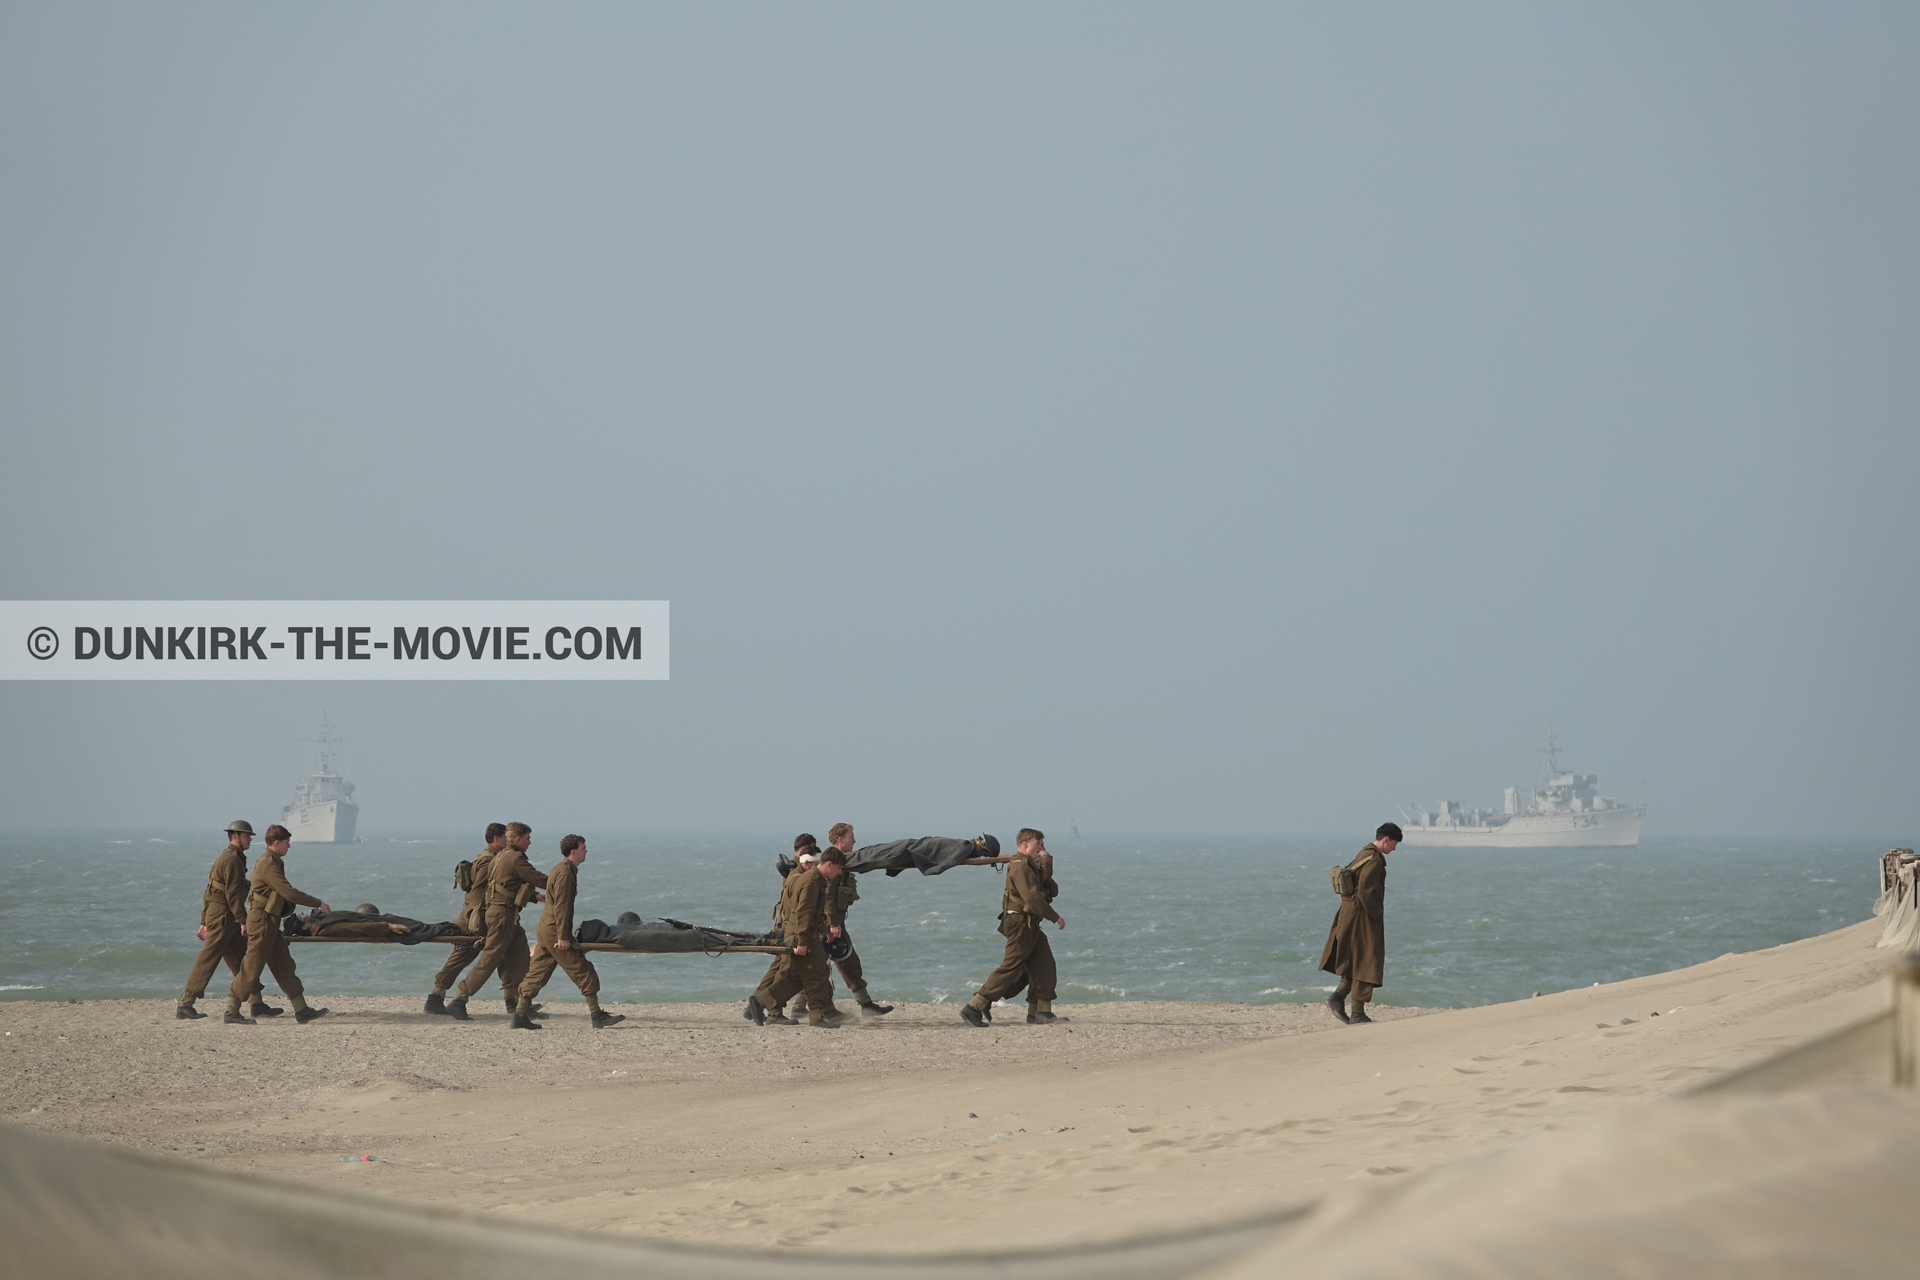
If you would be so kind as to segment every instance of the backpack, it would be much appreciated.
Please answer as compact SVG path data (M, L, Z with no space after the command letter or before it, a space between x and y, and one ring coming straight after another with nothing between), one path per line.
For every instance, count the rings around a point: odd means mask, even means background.
M1331 886L1336 893L1343 898L1352 897L1357 889L1357 872L1350 866L1334 866L1329 869Z
M471 860L462 860L456 864L454 878L456 887L464 892L472 890L473 884L473 864Z

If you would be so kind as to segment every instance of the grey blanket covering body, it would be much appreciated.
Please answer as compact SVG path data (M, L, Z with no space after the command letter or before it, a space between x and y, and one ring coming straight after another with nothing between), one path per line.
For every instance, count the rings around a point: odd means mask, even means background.
M290 913L282 919L283 931L291 936L350 938L366 941L390 941L411 945L451 935L474 936L465 927L453 922L428 923L415 919L382 913L377 915L353 911L322 912L315 909L304 914ZM397 924L405 927L405 932L395 932L387 926Z
M698 926L671 919L645 921L623 919L611 926L597 919L583 922L576 930L576 940L583 943L596 943L649 952L706 952L729 946L777 945L780 939L773 933L751 933Z
M894 877L905 870L917 870L924 875L938 875L951 868L984 856L982 849L971 840L929 836L900 840L857 848L848 855L844 869L851 874L877 870Z

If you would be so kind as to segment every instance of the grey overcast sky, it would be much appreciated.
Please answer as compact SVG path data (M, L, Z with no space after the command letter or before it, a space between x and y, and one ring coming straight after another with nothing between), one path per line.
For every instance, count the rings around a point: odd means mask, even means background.
M367 831L525 818L541 829L810 830L847 817L868 837L1078 823L1087 832L1362 832L1409 800L1496 804L1503 785L1536 781L1547 722L1609 793L1650 804L1647 835L1784 833L1916 837L1916 464L1920 464L1920 9L1910 4L7 5L0 7L0 588L4 598L667 598L673 605L673 680L629 685L0 684L0 824L159 825L272 820L304 768L323 704L341 725Z

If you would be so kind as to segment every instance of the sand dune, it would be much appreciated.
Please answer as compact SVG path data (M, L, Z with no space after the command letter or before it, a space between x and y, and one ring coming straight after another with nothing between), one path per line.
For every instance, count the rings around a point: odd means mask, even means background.
M1317 1262L1315 1274L1355 1274L1351 1226L1391 1202L1398 1227L1427 1218L1467 1226L1468 1185L1520 1187L1476 1220L1487 1239L1514 1216L1551 1223L1549 1182L1595 1159L1596 1132L1680 1180L1653 1197L1671 1200L1686 1184L1685 1141L1661 1147L1661 1105L1681 1108L1698 1148L1733 1160L1755 1115L1784 1114L1768 1143L1817 1147L1876 1113L1882 1146L1849 1149L1856 1172L1920 1142L1909 1101L1871 1086L1885 1068L1860 1067L1857 1088L1759 1112L1751 1095L1667 1103L1692 1087L1872 1016L1888 1002L1879 921L1662 975L1497 1006L1340 1027L1319 1007L1112 1004L1075 1009L1071 1027L967 1029L943 1006L917 1006L838 1032L749 1027L731 1006L623 1007L635 1020L595 1034L578 1006L557 1005L548 1032L509 1034L500 1015L465 1027L425 1017L407 1001L335 1001L336 1013L312 1028L172 1023L164 1003L0 1004L0 1113L5 1119L240 1171L514 1220L688 1242L918 1255L1078 1244L1312 1211L1269 1246ZM1371 1232L1379 1274L1394 1274L1386 1231ZM1595 1210L1579 1229L1603 1232L1627 1209ZM364 1152L391 1163L341 1163Z

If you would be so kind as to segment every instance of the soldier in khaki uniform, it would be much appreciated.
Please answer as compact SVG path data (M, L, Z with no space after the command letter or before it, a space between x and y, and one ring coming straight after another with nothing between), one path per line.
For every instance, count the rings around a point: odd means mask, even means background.
M1387 856L1396 849L1404 833L1398 824L1389 822L1378 827L1375 840L1364 847L1349 865L1357 880L1353 895L1343 895L1323 951L1321 969L1341 979L1327 1003L1335 1017L1348 1024L1372 1024L1372 1020L1365 1009L1384 977L1384 890ZM1349 1014L1345 1000L1352 995L1352 1010Z
M1040 927L1042 920L1050 920L1063 930L1066 922L1051 905L1059 890L1051 875L1051 855L1045 850L1043 833L1024 827L1016 838L1016 856L1006 864L1006 885L1003 895L1000 931L1007 940L1002 963L960 1011L962 1019L974 1027L986 1027L993 1002L1028 987L1028 1024L1041 1024L1068 1021L1050 1012L1056 995L1057 969L1052 951Z
M245 929L247 945L243 962L230 987L225 1023L251 1025L255 1020L240 1012L244 997L261 990L260 977L263 969L270 969L281 991L288 997L294 1009L296 1021L305 1024L327 1013L326 1008L309 1008L279 921L284 909L297 903L329 912L333 909L320 899L296 890L286 878L283 860L290 847L290 831L278 824L270 826L264 835L268 850L255 865Z
M802 833L794 838L792 858L782 856L777 865L783 880L783 890L773 909L772 918L777 933L784 937L784 923L783 912L785 900L784 882L794 871L812 866L818 860L819 850L816 838L810 833ZM774 956L758 986L762 989L770 987L777 976L784 956ZM764 1022L776 1024L790 1024L795 1020L787 1016L783 1006L767 1011Z
M203 916L195 936L204 944L193 964L176 1008L177 1020L201 1019L206 1016L194 1007L195 1001L203 996L215 970L223 960L231 972L238 974L246 952L245 924L250 886L245 855L255 835L247 820L236 820L226 829L230 843L215 856L203 896ZM258 985L251 993L253 1016L277 1016L284 1011L265 1005Z
M577 895L577 872L589 853L584 838L571 833L561 840L562 859L546 875L546 905L536 926L535 943L526 975L520 986L517 1008L511 1024L516 1029L542 1030L533 1020L533 1002L557 967L565 971L584 996L594 1028L604 1028L624 1020L625 1015L606 1014L597 1003L600 986L597 971L573 941L574 907Z
M827 903L830 941L846 940L845 954L834 962L863 1015L876 1016L891 1013L893 1006L880 1004L873 1000L865 982L862 962L845 929L846 913L859 896L854 873L843 873L828 886ZM854 827L841 821L829 829L829 844L844 855L850 853L855 843Z
M468 1000L496 970L507 993L505 1001L509 1015L517 1012L517 990L526 976L529 959L526 935L520 923L520 912L529 901L543 902L547 877L533 868L525 855L531 841L531 827L515 821L507 827L508 847L495 856L488 870L484 947L474 967L460 983L455 998L447 1003L447 1013L458 1020L471 1020L466 1008Z
M814 865L788 873L780 906L785 940L792 953L779 959L772 982L764 984L747 1000L744 1016L757 1024L764 1024L768 1011L779 1009L791 996L804 991L808 1001L808 1021L810 1026L837 1027L842 1017L833 1006L824 946L828 930L826 900L831 884L843 871L845 854L829 847Z
M425 1003L425 1013L446 1016L445 995L464 969L481 954L484 947L485 901L489 870L495 856L506 847L506 825L496 822L488 825L485 831L485 848L469 865L469 882L458 923L480 935L474 939L455 942L451 947L449 959L435 976L432 990Z

